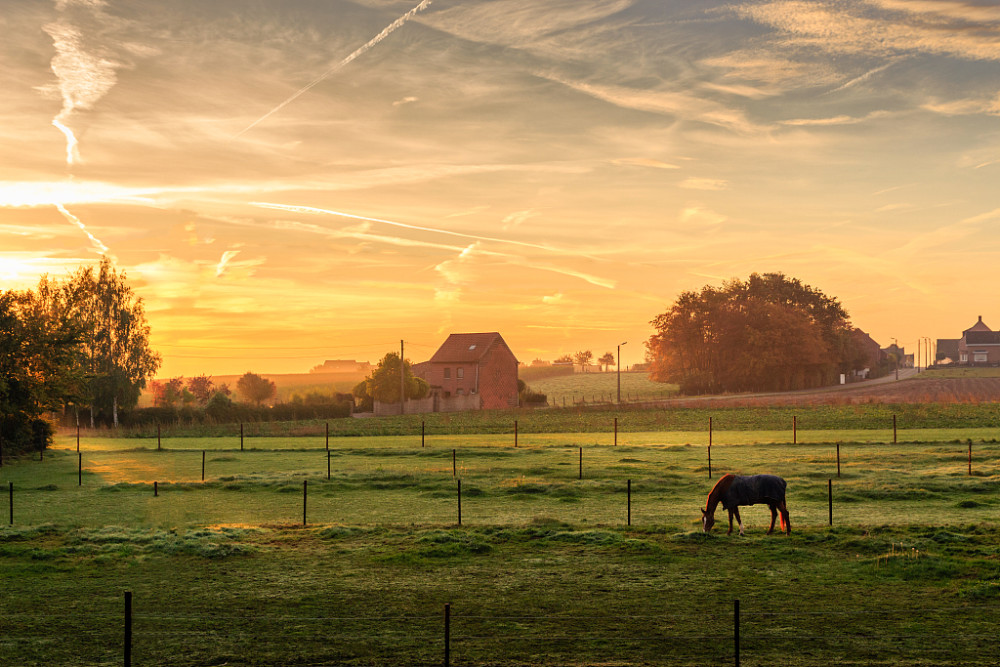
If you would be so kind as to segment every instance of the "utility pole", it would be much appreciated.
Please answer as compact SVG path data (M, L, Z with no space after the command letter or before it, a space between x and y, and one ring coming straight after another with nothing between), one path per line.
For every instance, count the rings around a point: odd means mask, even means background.
M617 403L620 404L621 402L621 389L620 382L621 374L620 353L620 349L622 345L626 345L628 341L620 343L617 347L617 361L616 365L617 369Z
M401 363L400 368L400 389L401 393L400 395L401 415L405 414L405 378L404 355L404 342L401 338L400 345L400 359Z

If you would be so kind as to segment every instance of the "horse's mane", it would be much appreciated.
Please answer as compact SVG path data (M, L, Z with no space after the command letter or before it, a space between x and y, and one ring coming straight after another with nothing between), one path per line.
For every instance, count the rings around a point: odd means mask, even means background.
M712 512L721 500L722 495L726 492L736 479L735 474L725 474L714 486L707 497L705 510Z

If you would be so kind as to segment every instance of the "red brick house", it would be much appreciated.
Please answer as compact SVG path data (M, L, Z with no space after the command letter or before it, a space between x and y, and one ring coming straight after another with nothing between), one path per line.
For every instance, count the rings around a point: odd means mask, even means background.
M518 361L498 332L483 333L452 333L429 360L412 366L414 374L426 380L431 388L430 395L433 400L431 410L444 412L473 409L503 409L518 406Z
M1000 332L993 331L984 323L980 315L978 321L971 327L963 331L962 339L938 339L936 360L940 363L949 360L954 363L973 365L1000 365Z

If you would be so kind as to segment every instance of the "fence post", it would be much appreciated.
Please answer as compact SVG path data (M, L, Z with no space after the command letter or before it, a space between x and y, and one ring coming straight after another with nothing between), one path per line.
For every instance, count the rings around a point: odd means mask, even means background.
M840 449L840 444L839 441L836 445L837 467L837 477L840 478L841 476L841 472Z
M734 599L734 650L735 666L740 667L740 606L739 599Z
M456 455L457 450L453 448L453 478L457 477L457 453Z
M797 416L793 415L793 444L797 444Z
M711 442L710 442L707 449L708 453L708 474L710 480L712 477L711 450Z
M444 667L449 667L450 663L450 615L451 617L450 603L445 603L444 608Z
M154 492L154 497L158 497L158 482L156 481L154 481L154 486L153 484Z
M79 453L80 449L80 428L79 421L77 421L76 428L76 440L77 450Z
M897 418L896 414L893 414L893 444L897 444Z
M425 423L423 420L421 423L421 448L425 447Z
M327 421L325 424L325 446L327 451L329 452L329 424Z
M618 434L618 419L616 416L614 419L614 445L617 446Z
M307 522L307 480L303 480L303 526L306 526Z
M9 482L9 522L12 526L14 522L14 489L13 482Z
M514 422L514 448L518 447L518 422L516 419Z
M970 477L972 474L972 443L970 438L968 445L968 473Z
M829 525L832 526L833 524L833 512L832 489L832 479L828 479L828 493L829 515Z
M627 525L631 527L631 481L629 478L627 481Z
M331 478L331 455L329 451L327 451L327 476L328 482Z
M207 451L203 450L202 455L201 479L203 483L205 480L205 470L206 456L206 452Z
M578 478L582 480L583 460L583 451L582 446L579 449L579 476Z
M458 525L461 526L462 524L462 515L461 492L461 479L457 479L457 499Z
M125 607L124 614L124 640L123 644L124 654L124 663L125 667L131 667L132 631L132 595L131 591L125 591L124 596Z

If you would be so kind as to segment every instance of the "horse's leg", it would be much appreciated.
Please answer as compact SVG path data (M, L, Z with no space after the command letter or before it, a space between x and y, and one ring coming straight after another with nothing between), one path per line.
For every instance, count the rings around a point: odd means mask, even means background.
M734 507L733 512L735 515L739 528L739 533L742 537L744 534L744 528L738 509L738 507Z
M781 526L783 530L786 534L790 534L791 530L790 520L789 513L785 501L782 501L779 507L781 515Z
M776 517L777 519L778 512L774 504L768 504L771 514L771 519L770 526L766 534L772 534L775 523ZM782 518L782 527L785 521Z
M733 524L734 510L730 509L728 510L729 522L729 529L727 533L727 535L731 535L733 527Z

